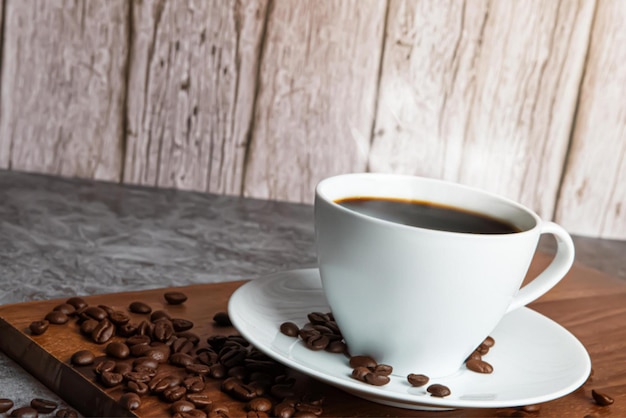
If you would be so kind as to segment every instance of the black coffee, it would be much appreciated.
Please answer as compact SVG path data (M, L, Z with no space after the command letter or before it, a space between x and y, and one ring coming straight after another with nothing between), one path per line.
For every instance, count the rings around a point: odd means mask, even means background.
M431 202L388 198L357 197L341 199L334 202L344 207L366 215L385 220L410 226L444 231L479 234L504 234L520 232L518 228L508 223L482 214Z

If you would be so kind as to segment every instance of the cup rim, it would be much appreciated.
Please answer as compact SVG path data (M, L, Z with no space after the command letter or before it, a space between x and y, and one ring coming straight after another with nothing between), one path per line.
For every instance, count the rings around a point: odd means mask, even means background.
M441 234L451 234L457 237L462 236L477 238L481 237L488 238L519 236L531 233L541 227L542 219L533 210L511 199L496 193L457 182L422 176L388 173L361 172L363 173L348 173L327 177L318 182L315 188L315 197L321 199L336 209L352 216L382 225L391 226L396 228L413 230L417 229L428 233ZM407 225L375 217L352 210L335 202L340 199L362 197L382 197L371 195L346 195L342 197L330 198L325 190L330 183L350 178L360 178L362 177L387 179L398 178L405 179L409 181L423 182L450 187L482 195L491 199L497 200L529 216L535 222L532 226L513 233L495 233L485 234L439 230ZM436 202L449 206L456 206L441 202ZM398 198L392 195L388 198ZM480 213L469 209L470 212ZM460 206L459 209L467 210Z

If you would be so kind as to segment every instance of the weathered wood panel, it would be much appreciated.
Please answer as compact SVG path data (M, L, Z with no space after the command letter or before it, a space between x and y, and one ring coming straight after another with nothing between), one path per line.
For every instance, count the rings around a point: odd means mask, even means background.
M253 108L259 53L266 14L267 0L225 1L185 0L178 1L147 0L133 2L132 39L129 80L127 147L124 182L226 193L240 194L245 154Z
M626 238L626 66L626 2L619 0L599 0L591 38L591 42L570 154L558 206L556 219L573 233L622 239Z
M314 186L323 177L341 172L365 170L371 133L384 27L386 0L280 0L272 3L262 57L253 133L246 171L243 193L248 196L296 201L312 202Z
M5 4L5 25L3 42L0 135L1 165L13 169L118 181L121 173L123 134L123 109L125 94L125 75L128 46L128 2L124 0L93 1L87 0L63 1L7 0Z
M369 162L372 171L390 171L448 179L494 191L525 203L548 218L552 216L568 143L594 8L593 1L479 1L391 0L375 131Z

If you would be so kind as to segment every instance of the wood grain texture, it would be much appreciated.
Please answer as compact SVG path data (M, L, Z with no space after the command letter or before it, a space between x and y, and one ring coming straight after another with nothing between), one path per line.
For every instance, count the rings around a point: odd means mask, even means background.
M0 136L1 165L11 169L116 181L120 180L123 151L123 109L125 94L125 73L128 47L127 24L129 5L126 0L93 1L85 0L68 1L6 0L5 5L5 24L3 41Z
M182 1L146 0L133 2L132 37L129 82L127 146L124 182L234 194L240 194L244 160L253 108L258 57L265 18L267 0L227 1L186 0Z
M447 179L483 188L518 200L550 218L553 211L568 143L594 6L592 1L529 1L519 2L479 1L417 1L391 0L378 108L369 165L372 171L391 171Z
M597 8L586 69L581 92L578 115L576 120L571 149L555 219L573 233L611 238L626 239L626 100L626 68L624 64L626 60L626 32L624 24L626 20L626 3L618 0L599 0Z
M338 173L365 170L369 146L382 44L386 0L280 0L273 2L268 17L267 29L262 57L253 133L248 156L243 194L247 196L295 201L312 202L314 186L321 178Z

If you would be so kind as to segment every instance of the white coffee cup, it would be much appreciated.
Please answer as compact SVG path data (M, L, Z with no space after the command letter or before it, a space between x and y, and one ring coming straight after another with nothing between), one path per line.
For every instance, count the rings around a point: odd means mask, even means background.
M419 373L434 377L450 375L461 369L465 360L494 329L505 314L529 303L544 294L564 277L574 261L574 247L571 238L563 228L552 222L542 220L534 212L515 202L497 195L451 182L412 176L369 173L339 175L322 180L316 187L315 202L315 227L317 252L323 290L351 355L367 355L394 368L394 374L406 376L410 373ZM375 218L341 206L335 201L355 197L387 198L426 201L479 213L513 224L520 232L496 234L461 233L415 227ZM536 249L540 235L545 233L554 235L558 245L557 253L549 266L531 282L520 289Z

